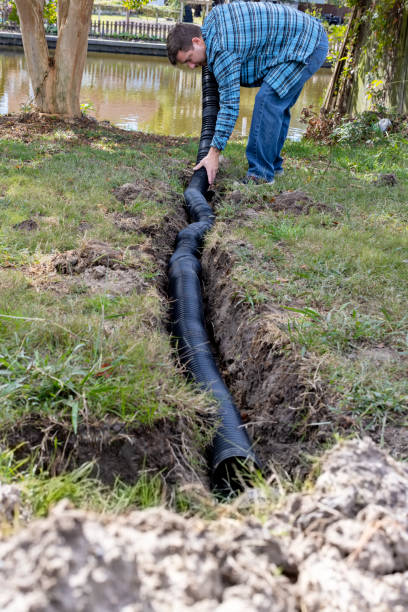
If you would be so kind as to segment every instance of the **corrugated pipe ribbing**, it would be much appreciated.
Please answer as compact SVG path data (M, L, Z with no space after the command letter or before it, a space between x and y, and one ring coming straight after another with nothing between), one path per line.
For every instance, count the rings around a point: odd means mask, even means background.
M234 402L223 381L216 365L205 326L204 313L201 291L201 265L199 260L200 252L206 232L212 227L215 217L212 209L205 197L209 186L206 169L202 168L195 172L184 194L187 210L192 223L179 232L176 243L176 249L169 262L169 294L171 301L172 336L177 342L179 356L189 375L202 389L211 392L219 407L218 413L217 426L210 451L210 465L212 485L215 490L226 492L242 488L242 479L237 473L242 472L242 467L249 464L259 466L250 440ZM207 67L202 68L202 127L197 158L197 163L207 154L213 137L219 107L218 88L217 83Z

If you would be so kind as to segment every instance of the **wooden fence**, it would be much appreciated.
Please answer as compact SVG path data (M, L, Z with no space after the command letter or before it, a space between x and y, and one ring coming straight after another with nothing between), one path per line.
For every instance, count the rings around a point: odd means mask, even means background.
M114 21L95 20L91 25L89 32L89 36L93 38L101 38L130 40L135 39L165 41L170 30L174 24L166 24L157 22L141 21L131 21L127 24L126 20ZM0 30L15 31L20 32L20 27L16 24L10 23L6 23L0 26ZM50 34L57 34L56 27L49 27L45 30Z
M133 39L166 40L168 34L173 25L144 21L131 21L128 23L125 21L93 21L89 34L92 37Z

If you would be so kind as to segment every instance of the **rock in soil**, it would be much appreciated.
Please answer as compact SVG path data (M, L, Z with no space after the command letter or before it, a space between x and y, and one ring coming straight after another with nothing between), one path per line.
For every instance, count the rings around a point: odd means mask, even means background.
M408 516L408 467L395 461L368 439L350 441L337 446L323 458L321 473L312 492L291 495L278 510L262 508L263 523L254 518L229 519L225 509L222 518L211 522L196 518L188 519L160 508L118 517L103 517L70 508L64 501L58 505L48 518L36 521L0 545L0 609L4 611L43 611L132 612L193 610L197 612L293 612L301 610L308 612L403 612L408 609Z
M13 523L16 516L19 516L24 519L28 518L28 513L23 503L20 489L16 486L2 483L0 481L0 525Z

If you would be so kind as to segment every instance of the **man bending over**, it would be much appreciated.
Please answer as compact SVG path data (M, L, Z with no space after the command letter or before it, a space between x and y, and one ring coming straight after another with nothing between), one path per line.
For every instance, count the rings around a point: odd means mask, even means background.
M192 69L206 64L218 83L220 100L220 106L214 135L209 152L194 169L206 168L210 185L214 180L218 170L220 152L224 149L235 125L239 113L240 85L248 87L261 87L256 96L246 153L248 164L248 171L242 182L264 182L273 183L275 175L283 174L281 151L288 132L290 120L290 110L296 101L305 83L322 65L327 55L328 42L325 30L318 20L289 7L265 2L234 2L217 6L211 10L202 27L193 24L179 23L170 31L167 41L168 58L172 64L186 64Z

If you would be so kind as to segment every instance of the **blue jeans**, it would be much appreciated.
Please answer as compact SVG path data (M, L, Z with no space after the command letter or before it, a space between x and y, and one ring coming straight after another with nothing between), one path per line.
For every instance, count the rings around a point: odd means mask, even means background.
M268 84L264 81L256 96L251 125L246 151L248 163L248 176L255 176L269 181L273 180L275 172L282 170L283 159L280 154L288 132L290 120L290 110L297 100L305 83L323 64L328 52L328 37L324 34L318 45L307 61L299 79L284 97L280 98Z

